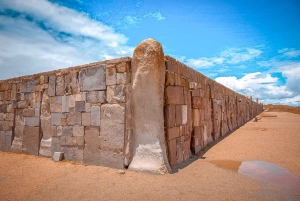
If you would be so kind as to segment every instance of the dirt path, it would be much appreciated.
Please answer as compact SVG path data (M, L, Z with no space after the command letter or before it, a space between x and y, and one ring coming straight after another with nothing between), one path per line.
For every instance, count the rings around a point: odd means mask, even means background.
M185 168L179 169L172 174L162 175L153 175L128 171L123 174L118 174L117 170L104 167L88 166L66 162L53 163L52 159L19 154L0 152L0 200L102 200L229 200L300 200L300 196L291 191L288 186L267 182L237 173L237 169L216 164L221 161L233 161L232 165L239 164L244 161L263 161L273 163L281 166L300 178L300 115L282 112L276 113L277 117L263 118L257 122L249 122L218 142L213 146L206 148L206 152L190 159Z

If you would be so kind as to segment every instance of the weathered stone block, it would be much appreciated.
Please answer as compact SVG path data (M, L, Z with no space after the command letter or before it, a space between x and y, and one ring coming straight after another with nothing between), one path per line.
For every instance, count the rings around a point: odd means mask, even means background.
M91 112L91 104L89 103L85 103L85 112Z
M49 76L49 80L48 91L48 95L51 96L55 96L55 91L56 77L54 76Z
M81 163L83 162L83 148L81 147L74 147L62 146L61 149L62 152L64 152L64 158L67 160L73 161Z
M82 91L86 91L105 90L106 88L106 80L105 71L106 66L105 65L101 65L99 66L83 69L80 71L79 76L80 90Z
M107 86L112 85L116 85L117 80L116 75L116 69L113 65L113 67L107 67L106 70L106 84Z
M177 86L168 86L165 91L166 95L166 104L184 104L183 87Z
M78 93L77 84L77 73L75 72L72 72L68 73L65 77L65 88L66 94L74 94Z
M199 109L193 109L193 126L195 127L200 125L200 116Z
M77 93L79 94L75 94L75 101L81 101L81 94Z
M70 95L69 98L69 107L75 107L75 95Z
M40 124L40 118L38 117L25 117L25 125L28 126L32 127L37 126L41 125Z
M62 160L64 155L64 153L62 152L54 152L53 156L53 160L56 162L58 162Z
M181 112L182 110L182 124L187 124L188 113L187 106L188 105L182 105L181 108L182 106Z
M84 126L75 125L74 127L73 125L73 136L80 137L80 136L84 136Z
M84 137L82 136L78 136L77 138L76 136L77 145L80 146L84 146Z
M62 118L66 118L66 114L60 113L52 113L51 116L51 125L54 126L60 126L61 124L61 120Z
M60 104L55 104L54 107L54 112L57 113L61 113L62 111L62 105Z
M91 91L87 93L87 102L92 103L105 103L106 98L106 94L105 91Z
M166 117L165 115L166 119L166 125L168 128L176 126L175 125L175 105L169 105L165 107L165 111L166 115L165 113Z
M108 86L107 89L107 102L110 103L125 103L126 100L125 87L124 85L114 85L112 86Z
M51 141L51 154L53 157L54 152L60 152L61 150L61 142L60 137L53 137Z
M100 126L100 107L98 106L92 106L91 109L91 126Z
M68 121L68 125L81 125L81 113L69 113L67 120Z
M56 96L61 96L65 95L65 90L64 77L62 76L60 76L56 78Z
M180 131L179 127L171 127L173 128L169 128L167 133L168 139L169 140L175 139L176 138L180 136Z
M5 116L4 120L7 121L13 121L14 119L14 114L12 113L6 113Z
M100 136L101 142L100 140L102 150L118 150L121 152L123 149L124 143L125 127L124 129L125 119L125 108L122 106L118 104L107 104L101 106L101 119ZM93 117L92 120L93 122Z
M127 62L124 62L120 63L116 65L116 69L118 73L122 73L127 72L130 67L128 63Z
M23 152L34 155L38 155L39 151L40 135L40 128L38 127L33 127L25 126L24 129L23 149Z
M34 117L35 115L35 109L33 108L28 108L30 109L25 108L23 111L23 117Z
M76 101L75 104L75 111L78 112L84 112L85 110L85 102L83 101Z
M45 140L50 139L52 137L51 132L51 118L49 117L45 117L47 118L41 118L40 121L41 119L41 124L42 138Z
M26 93L30 93L35 92L35 85L39 83L39 80L37 79L35 80L30 80L22 82L21 87L21 92Z
M0 149L1 151L5 151L6 143L6 136L5 131L0 131Z
M69 112L69 96L62 96L62 112Z
M119 73L115 74L117 75L117 81L116 81L118 85L122 84L126 84L126 79L127 81L126 77L127 79L126 73Z
M175 166L177 163L177 156L176 151L177 153L176 139L174 139L169 141L168 140L169 156L169 162L171 167Z
M60 136L72 136L73 134L73 127L71 126L62 126L62 135Z
M176 105L175 107L176 113L175 117L176 116L175 120L176 118L176 126L178 126L182 125L182 106L181 105Z
M77 141L76 137L68 136L65 137L66 141L65 145L70 146L76 146L77 145Z
M51 144L52 138L48 138L50 139L42 139L40 145L39 154L40 156L51 157Z
M12 140L12 131L6 131L5 136L5 142L6 140L5 147L5 151L10 151L11 150Z
M82 125L85 126L90 126L91 125L91 121L90 116L91 118L91 113L82 113Z

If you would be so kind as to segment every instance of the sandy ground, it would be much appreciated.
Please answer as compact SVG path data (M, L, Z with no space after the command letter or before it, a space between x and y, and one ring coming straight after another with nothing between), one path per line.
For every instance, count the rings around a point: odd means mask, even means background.
M105 167L89 166L67 162L54 163L52 159L21 154L0 152L0 200L118 200L300 200L300 195L291 193L289 187L267 182L242 175L232 169L218 167L213 161L224 160L243 162L244 161L259 160L281 165L300 179L300 115L282 112L269 112L269 114L276 114L278 117L263 117L257 122L249 122L232 133L206 148L199 156L195 156L182 166L174 169L174 173L163 175L153 175L128 171L120 175L117 170Z

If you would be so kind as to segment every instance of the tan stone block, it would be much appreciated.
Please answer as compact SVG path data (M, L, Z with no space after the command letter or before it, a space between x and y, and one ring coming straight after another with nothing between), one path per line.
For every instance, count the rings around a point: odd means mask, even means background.
M75 95L70 95L69 98L69 107L75 107Z
M184 100L183 87L177 86L168 86L166 89L166 104L170 104L168 105L175 104L184 104Z
M175 139L176 138L180 136L180 128L178 127L171 127L173 128L169 128L167 133L168 139L169 140Z
M67 118L62 118L61 121L61 125L63 126L67 126L68 125Z
M199 126L200 120L200 116L199 109L193 109L193 127Z
M82 113L82 125L85 126L90 126L91 122L90 116L91 118L91 113Z
M176 122L175 121L175 105L169 105L165 106L165 111L166 125L168 128L173 127L174 127Z
M116 65L116 69L118 73L122 73L127 72L129 68L129 64L127 62L123 62L121 63Z
M176 126L178 126L182 125L182 105L176 105L175 108L175 112Z
M168 140L169 156L169 162L171 167L175 166L176 164L177 166L177 153L176 155L177 150L176 143L176 139L174 139L169 141Z
M73 136L78 137L84 136L84 126L74 125L73 128Z
M167 86L170 85L174 85L175 83L175 76L173 72L167 71L166 74L166 81L165 81Z
M106 70L106 85L116 85L117 81L116 74L116 69L113 65L113 67L107 67Z
M118 85L122 84L126 84L126 77L127 79L126 73L118 73L116 74L117 78L117 83Z
M75 94L75 101L81 101L81 94Z

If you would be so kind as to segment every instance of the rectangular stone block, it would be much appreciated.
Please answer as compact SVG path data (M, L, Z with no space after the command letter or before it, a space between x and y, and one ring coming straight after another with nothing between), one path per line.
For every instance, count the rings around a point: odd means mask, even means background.
M39 79L35 79L37 80L31 80L23 81L21 85L21 92L26 93L30 93L35 92L35 85L39 83Z
M52 113L51 116L51 125L54 126L60 126L61 124L61 120L62 118L66 118L66 114L60 113Z
M39 151L40 135L40 128L38 127L33 127L25 126L24 129L23 150L23 151L29 154L36 155L38 155Z
M69 107L75 107L75 95L70 95L69 98Z
M187 111L187 105L182 105L181 108L182 106L181 112L182 110L182 122L183 126L185 124L187 124L188 113L187 115L188 111L187 113L188 109Z
M16 92L17 94L16 84L12 84L11 96L11 100L16 100Z
M182 106L180 105L176 105L175 108L176 115L175 113L175 115L176 119L175 117L176 121L176 126L178 126L182 125L182 115L183 117L182 112Z
M91 109L91 126L100 126L100 107L98 106L92 106Z
M174 127L176 122L175 121L175 105L169 105L165 106L165 111L166 125L168 128L173 127Z
M79 74L80 91L86 91L105 90L106 88L106 78L105 74L106 70L105 71L106 66L104 65L99 65L99 66L82 69Z
M171 167L175 166L176 164L177 166L177 156L176 151L177 153L176 139L175 139L168 141L169 153L168 151L169 158L169 162Z
M62 112L69 112L69 96L62 96Z
M28 126L32 127L37 126L41 125L40 124L40 118L38 117L25 117L25 125Z
M56 96L61 96L65 95L65 90L64 77L62 76L60 76L56 78Z
M166 104L184 104L184 98L183 91L183 87L177 86L168 86L165 91L166 100Z
M0 149L1 151L5 151L6 143L6 136L5 131L0 131Z
M120 63L116 65L116 69L118 73L122 73L127 72L130 68L130 67L129 63L125 62L121 62L123 63Z
M193 126L195 127L200 125L200 116L199 109L193 109Z
M114 85L112 86L108 86L107 89L107 102L110 103L125 103L126 100L125 87L124 85Z
M85 112L91 112L91 104L89 103L85 103Z
M35 115L35 109L33 108L28 108L30 109L25 108L23 111L23 117L34 117Z
M58 162L62 160L63 158L64 153L62 152L54 152L53 156L53 160L56 162Z
M169 128L167 133L168 139L169 140L171 140L179 137L180 135L180 131L179 127L171 127L173 128Z
M117 78L117 82L116 80L117 84L117 85L124 84L126 84L126 80L127 76L126 78L126 73L118 73L116 74Z
M91 113L82 113L82 125L85 126L90 126L91 124Z
M64 158L67 160L76 162L81 163L83 162L83 148L81 147L75 147L77 146L73 147L63 146L62 145L61 150L64 154Z
M73 136L73 127L71 126L62 126L62 136Z
M13 121L14 119L14 114L12 113L6 113L5 116L4 120L7 121Z
M84 136L84 126L75 125L74 127L73 125L73 136L79 137Z
M75 111L78 112L84 112L85 110L85 102L83 101L76 101L75 104Z
M69 126L70 125L81 125L81 113L69 113L67 120Z
M10 151L11 150L12 140L12 131L6 131L5 136L5 142L6 140L5 147L5 151Z
M113 65L113 67L107 67L106 70L106 84L107 86L112 85L116 85L117 81L116 73L116 69Z
M65 77L65 93L68 94L74 94L78 93L77 84L77 73L75 72L69 72Z
M48 91L48 95L51 96L55 96L55 92L56 78L55 76L49 76L49 80Z
M106 99L106 95L105 91L91 91L87 93L87 102L92 103L105 103Z
M68 136L66 136L65 140L66 138L66 142L65 145L70 146L77 146L77 141L76 137Z
M4 97L4 96L3 92L0 92L0 101L3 101Z
M124 145L125 125L125 108L122 106L118 104L107 104L101 106L101 118L100 137L101 141L100 141L102 149L103 150L119 150L119 152L122 152ZM90 120L93 121L93 118Z

